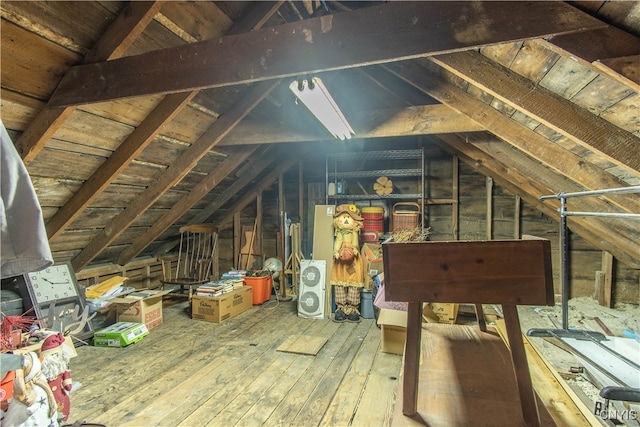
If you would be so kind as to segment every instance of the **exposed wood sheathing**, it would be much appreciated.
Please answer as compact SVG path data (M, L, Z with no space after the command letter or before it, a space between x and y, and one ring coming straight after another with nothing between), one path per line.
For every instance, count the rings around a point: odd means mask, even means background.
M41 204L56 261L72 260L75 269L107 262L127 263L137 256L153 257L173 239L180 225L198 221L231 225L234 212L249 205L261 190L269 191L281 172L303 158L305 175L322 174L327 146L334 143L304 109L296 107L286 86L296 75L313 72L325 79L357 133L351 145L361 150L373 143L393 148L397 141L413 138L429 149L458 156L467 167L491 177L495 183L550 218L558 218L558 201L538 201L540 195L640 184L640 100L636 64L640 49L640 5L635 2L372 2L328 3L312 16L297 2L5 2L0 5L2 21L1 116L31 174ZM595 249L606 251L630 269L640 269L640 233L637 221L571 217L569 227ZM640 213L640 195L629 194L571 201L571 210ZM624 270L625 281L639 283ZM272 193L264 199L276 206Z

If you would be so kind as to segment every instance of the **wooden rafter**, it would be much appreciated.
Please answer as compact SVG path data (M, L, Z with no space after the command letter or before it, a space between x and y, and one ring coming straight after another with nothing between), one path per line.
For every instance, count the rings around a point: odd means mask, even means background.
M217 168L210 173L191 189L189 193L176 202L174 206L167 212L159 218L139 237L126 249L121 253L117 260L117 264L124 265L128 263L159 236L178 220L191 208L215 187L229 174L250 156L255 150L257 146L251 146L238 149Z
M80 270L89 263L119 236L145 211L167 191L182 179L197 163L210 150L221 140L251 111L267 96L279 82L275 81L266 81L253 86L243 98L226 114L222 116L207 129L204 134L177 158L171 164L155 182L151 185L123 211L111 220L109 224L95 236L93 240L71 261L75 270Z
M392 2L381 5L302 21L151 52L110 61L71 67L50 99L51 106L69 106L148 94L167 93L253 82L307 73L354 67L463 50L508 41L529 39L602 28L605 24L561 2L486 2L478 3L456 2L445 8L433 2ZM475 22L484 31L468 31L468 22ZM225 58L222 63L211 58Z
M484 126L451 108L441 104L434 105L421 105L408 107L354 112L351 116L350 122L355 131L358 138L375 138L461 132L471 132L484 130ZM252 144L264 144L294 142L311 142L331 139L330 135L325 132L316 132L312 129L304 128L293 123L281 123L270 120L260 120L247 118L234 129L219 145L224 146Z
M47 231L49 239L53 240L63 232L65 228L87 208L118 175L137 157L159 132L165 124L169 122L194 98L198 91L188 92L168 95L145 119L138 127L98 169L82 186L72 197L47 223ZM158 3L148 3L147 8L135 6L133 10L126 9L123 13L127 18L117 19L105 34L109 39L97 44L93 51L103 52L106 56L108 50L104 45L111 45L115 44L114 40L121 40L113 50L120 54L131 44L134 35L138 35L153 17L160 7ZM264 21L273 15L282 2L263 2L250 9L246 15L242 17L230 31L230 33L255 29L264 24ZM85 63L97 58L96 54L89 53ZM138 23L132 22L128 19L138 18ZM113 52L108 58L116 57Z
M587 189L612 188L621 186L620 182L610 174L595 166L568 150L550 142L545 138L523 125L510 119L482 101L473 97L452 84L445 81L429 70L413 62L387 64L384 67L431 96L482 124L494 134L544 164L553 171L569 176L575 181ZM637 212L640 208L639 202L632 198L619 198L613 197L607 199L612 203L629 212ZM606 202L601 202L603 206L602 212L606 210ZM564 191L559 187L556 191Z
M59 236L104 190L153 140L163 126L174 118L181 110L198 92L190 92L167 95L158 105L112 154L54 215L46 224L47 233L50 242Z
M635 173L640 177L640 157L627 156L629 151L636 150L640 143L640 138L615 126L609 122L551 92L536 86L531 81L488 59L477 52L468 51L432 57L430 60L446 69L453 74L464 79L547 126L593 151L594 150L616 164Z
M558 218L558 201L543 202L538 199L541 195L557 193L561 190L570 192L579 189L575 184L571 184L562 174L551 171L536 161L516 150L511 149L508 144L494 138L476 138L468 139L454 135L443 135L438 138L440 146L459 156L461 160L480 172L495 179L499 184L509 191L522 197L526 202L551 218ZM612 253L620 260L632 268L640 268L640 262L636 256L640 251L640 234L630 221L626 221L576 216L568 219L570 228L594 246ZM577 206L579 210L590 211L598 211L602 206L598 199L588 200L584 197ZM602 236L609 236L605 240Z
M249 204L262 192L276 181L277 181L279 176L284 173L299 161L299 156L304 156L304 150L296 153L289 153L289 155L281 160L277 166L266 176L262 180L258 186L244 194L242 198L237 201L231 206L226 215L216 221L216 224L222 229L231 225L233 218L233 212L241 210Z
M291 150L275 149L271 149L263 156L257 156L249 161L244 169L245 172L209 204L201 209L201 211L194 217L194 222L199 223L207 222L224 204L248 185L262 173L266 169L274 164L278 159L283 158Z
M138 35L141 34L160 8L162 2L130 2L89 53L83 59L84 64L112 59L120 56L128 49ZM29 164L42 149L46 143L64 123L74 110L72 107L58 108L47 105L35 118L17 141L15 145L25 164Z

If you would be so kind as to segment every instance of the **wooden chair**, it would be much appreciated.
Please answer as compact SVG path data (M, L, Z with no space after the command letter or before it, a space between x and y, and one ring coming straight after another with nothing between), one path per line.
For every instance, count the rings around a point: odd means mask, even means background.
M552 306L554 302L550 244L548 240L523 236L523 240L465 241L405 243L386 243L382 245L385 277L385 295L388 300L408 302L407 334L404 361L403 396L403 414L411 417L417 414L420 348L421 344L422 302L472 303L478 308L484 303L502 305L518 392L524 421L527 426L540 426L540 419L527 362L516 305L545 305ZM480 330L486 330L480 308L478 312Z
M180 239L178 255L158 257L162 267L162 290L167 286L180 286L179 290L168 295L179 297L188 297L190 302L193 294L193 288L210 281L214 266L214 256L216 252L218 236L218 227L206 224L192 224L180 228Z

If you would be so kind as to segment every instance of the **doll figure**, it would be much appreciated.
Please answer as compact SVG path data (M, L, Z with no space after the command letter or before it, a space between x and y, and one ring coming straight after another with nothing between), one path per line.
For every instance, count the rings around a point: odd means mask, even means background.
M69 362L71 354L70 348L64 344L66 338L61 334L54 334L47 337L44 341L41 348L42 368L42 372L47 380L58 407L58 411L62 413L62 421L67 421L69 416L70 408L70 399L69 394L72 388L72 381L69 370Z
M36 353L30 352L22 355L21 369L15 369L15 377L13 385L13 397L9 398L6 411L1 414L0 425L5 426L36 427L59 427L56 401L46 380L41 370L41 363Z
M337 306L333 320L337 322L360 322L360 293L364 285L363 262L359 252L359 232L363 226L364 222L357 207L352 204L344 204L336 207L333 223L334 227L334 234L333 263L330 283L334 289L335 302Z

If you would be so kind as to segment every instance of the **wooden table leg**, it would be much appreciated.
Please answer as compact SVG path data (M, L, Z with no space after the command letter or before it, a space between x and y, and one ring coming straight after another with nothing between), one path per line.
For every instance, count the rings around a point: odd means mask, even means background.
M481 331L486 332L487 330L486 324L484 316L483 308L482 304L475 304L475 310L479 328Z
M541 426L540 421L535 394L533 388L527 361L517 309L515 305L502 305L505 323L517 386L519 394L524 421L527 426Z
M421 345L422 315L422 303L409 303L408 306L406 340L404 359L403 400L403 414L407 416L414 416L417 412L418 389L419 375L419 364Z

